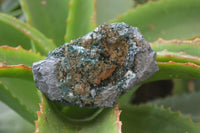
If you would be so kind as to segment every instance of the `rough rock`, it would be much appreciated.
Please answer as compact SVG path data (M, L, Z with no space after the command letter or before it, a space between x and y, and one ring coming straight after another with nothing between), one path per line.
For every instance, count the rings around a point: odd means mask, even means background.
M120 95L125 93L136 86L143 81L150 77L156 72L158 71L158 67L155 61L156 53L151 48L148 42L144 40L144 39L138 28L130 26L124 23L114 23L112 24L105 24L98 27L92 32L82 37L65 44L62 46L49 53L45 60L40 61L33 64L33 73L35 82L37 86L50 100L67 105L75 105L81 107L89 107L93 108L102 107L114 107Z

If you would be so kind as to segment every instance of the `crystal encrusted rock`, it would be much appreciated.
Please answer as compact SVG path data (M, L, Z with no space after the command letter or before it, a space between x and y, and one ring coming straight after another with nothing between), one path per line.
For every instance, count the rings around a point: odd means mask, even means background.
M125 93L137 85L151 76L158 71L158 67L155 61L156 53L151 48L148 42L144 40L142 35L137 28L128 25L124 23L114 23L112 24L105 24L98 27L92 32L82 37L65 44L62 46L49 53L45 60L40 61L33 64L33 73L35 82L37 86L50 100L67 105L75 105L81 107L90 107L94 108L101 107L114 107L120 95Z

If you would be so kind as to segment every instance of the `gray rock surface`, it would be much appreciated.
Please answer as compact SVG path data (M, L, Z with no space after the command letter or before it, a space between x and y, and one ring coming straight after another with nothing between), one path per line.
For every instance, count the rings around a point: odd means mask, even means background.
M124 23L114 23L112 24L105 24L98 27L92 32L82 37L65 44L62 46L49 53L45 60L40 61L33 64L33 73L35 82L37 86L42 92L46 94L47 98L53 101L65 104L66 105L75 105L81 107L89 107L93 108L104 107L114 107L120 95L125 93L136 86L143 81L150 77L156 72L158 71L158 67L155 61L156 57L156 53L151 48L148 42L144 40L142 35L137 28L128 25Z

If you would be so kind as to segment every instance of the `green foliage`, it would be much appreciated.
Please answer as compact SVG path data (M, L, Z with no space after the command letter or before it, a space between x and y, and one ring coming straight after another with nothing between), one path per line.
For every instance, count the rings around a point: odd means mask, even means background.
M40 106L40 112L38 112L39 119L38 120L36 124L36 133L53 133L58 132L63 133L61 132L76 133L82 132L87 133L96 133L109 132L107 133L117 132L119 124L118 117L119 113L120 113L117 107L115 109L107 108L109 109L104 109L101 111L96 112L91 118L77 119L73 119L68 116L61 114L60 111L55 109L55 104L51 103L43 96L42 97L42 103Z
M19 115L11 109L1 102L0 103L0 108L1 106L0 115L0 132L3 133L29 133L34 132L34 128L36 128L31 124L26 121ZM11 127L12 124L12 129Z
M49 38L58 46L59 46L62 44L64 44L64 38L66 27L66 20L68 16L68 6L69 0L63 0L59 1L55 0L44 0L46 1L37 0L31 1L33 0L21 0L21 4L24 11L26 15L26 19L28 23L37 29ZM59 7L59 11L58 9Z
M132 0L97 0L96 13L96 17L97 25L103 24L108 21L108 20L113 19L119 16L123 13L127 11L127 10L131 10L134 6L134 1ZM113 4L114 6L116 8L113 8ZM111 9L113 10L110 10Z
M39 110L39 106L38 104L40 101L40 99L38 91L37 91L33 81L33 78L31 68L27 67L23 65L19 65L15 66L4 66L0 67L0 79L1 83L0 92L1 90L0 96L2 101L12 108L22 116L30 122L34 123L32 122L37 119L36 111Z
M183 39L181 40L197 35L199 35L200 27L199 23L200 19L199 15L200 11L199 4L200 6L200 1L198 0L159 0L161 1L153 2L148 2L148 3L138 7L135 9L123 15L118 19L110 22L124 22L130 25L137 27L139 27L144 36L147 40L151 42L155 41L159 38L168 39L166 40L173 39Z
M29 25L22 22L8 15L0 13L0 28L1 26L0 34L0 38L1 42L0 45L18 46L19 44L23 47L27 49L30 49L31 45L31 41L30 40L34 41L34 47L36 47L36 51L37 50L43 54L48 54L49 51L57 47L48 39L41 33L37 30Z
M66 107L51 102L37 90L33 78L31 66L33 62L44 59L48 52L65 43L82 36L93 30L96 25L96 7L101 17L97 18L99 24L112 15L103 13L105 11L111 11L118 6L130 8L125 1L116 4L118 1L108 0L105 7L105 1L98 1L96 6L96 0L64 0L60 1L50 0L20 0L21 8L18 1L6 0L1 6L4 13L0 13L0 100L6 104L26 120L32 124L36 120L35 133L41 133L84 132L91 133L96 132L112 133L116 132L120 133L121 129L123 133L140 132L154 133L159 132L186 132L195 133L200 132L200 126L194 122L199 122L199 113L200 109L198 105L199 97L199 93L190 94L186 94L180 97L177 95L147 103L152 104L164 105L164 108L155 106L143 105L136 106L130 104L130 99L132 95L138 87L134 88L128 93L121 97L119 101L119 107L103 109L89 109L73 107ZM140 29L146 39L151 42L151 46L157 53L157 60L160 70L152 77L143 83L153 81L171 79L200 79L200 43L199 39L200 31L200 0L161 0L159 1L148 2L133 9L119 16L115 19L108 22L124 22ZM17 17L24 13L26 17L26 23L9 15L12 15ZM24 128L22 132L34 131L32 126L27 125L28 129ZM0 131L15 132L12 130L5 129L0 127ZM174 112L173 111L181 110L182 114ZM192 121L187 118L190 114L192 117ZM172 111L168 109L168 107L172 107ZM17 123L22 126L23 122ZM0 116L0 123L3 121ZM170 40L172 39L182 39L180 40ZM184 39L192 38L186 41ZM120 116L120 109L122 113ZM180 90L184 92L188 91Z
M27 66L32 66L32 63L43 59L45 58L43 57L39 54L34 53L31 51L24 50L24 49L20 47L12 48L14 47L4 46L0 46L0 62L4 62L5 60L6 64L11 65L19 64L23 64Z
M0 84L0 100L5 103L14 110L16 110L17 114L18 112L19 114L30 122L33 123L33 121L37 118L36 114L32 114L34 113L30 111L32 110L29 110L26 106L21 103L19 99L12 95L12 93L6 88L5 87L1 82Z
M65 37L65 41L67 42L71 42L69 41L72 40L82 36L93 30L96 25L95 26L96 21L95 14L94 8L95 10L95 1L93 0L71 0L69 4L69 16L67 20L68 25Z
M199 124L195 124L188 118L184 118L177 112L178 113L173 112L172 113L170 109L165 109L161 107L153 106L142 105L138 106L123 106L122 109L123 111L121 115L121 119L123 123L122 130L122 132L128 133L132 132L143 133L161 133L159 132L166 133L180 133L184 132L195 133L200 132L200 128Z
M4 0L6 1L3 0L2 4L1 5L1 0L0 1L0 12L6 13L13 16L18 17L20 17L22 14L23 13L20 7L19 1L18 0L12 1L14 0Z
M199 79L200 73L200 67L198 65L191 63L184 63L168 62L164 63L166 62L161 63L163 62L158 62L159 67L160 71L158 72L147 81L163 80L174 79L178 78L187 79L192 78Z
M161 106L161 105L165 107L163 108L171 108L172 111L180 111L183 116L187 117L191 117L193 121L198 122L200 122L200 111L199 113L200 107L199 102L200 96L200 92L196 92L198 93L195 93L179 95L170 96L166 98L162 99L157 99L153 101L148 102L147 104L156 105Z
M189 41L184 41L176 40L166 41L161 39L153 43L152 43L151 47L152 45L153 50L157 51L161 51L166 50L168 51L177 53L180 52L183 54L185 53L186 54L194 56L198 56L199 58L200 54L200 40L199 38L195 38Z

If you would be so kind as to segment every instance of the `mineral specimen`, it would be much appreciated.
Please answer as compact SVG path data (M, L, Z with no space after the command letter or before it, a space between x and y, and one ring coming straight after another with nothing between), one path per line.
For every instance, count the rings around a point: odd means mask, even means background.
M82 37L65 44L62 46L49 53L45 60L40 61L33 64L33 73L35 82L37 86L42 92L46 94L47 98L53 101L67 105L75 105L81 107L90 107L94 108L101 107L114 107L120 95L125 93L137 85L151 76L158 71L158 67L155 61L156 53L151 48L147 41L145 41L142 35L139 31L138 28L132 27L124 23L114 23L112 24L105 24L98 27L92 32Z

